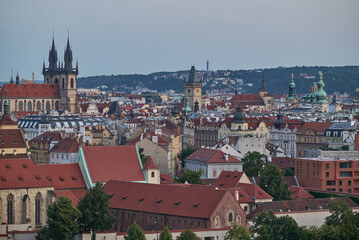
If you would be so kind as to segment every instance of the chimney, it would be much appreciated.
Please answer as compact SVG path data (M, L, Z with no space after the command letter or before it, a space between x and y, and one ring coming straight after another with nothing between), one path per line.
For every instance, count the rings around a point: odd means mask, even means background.
M224 157L227 162L228 160L228 155L226 154L225 153Z
M239 201L239 193L237 189L235 192L235 197L236 201Z

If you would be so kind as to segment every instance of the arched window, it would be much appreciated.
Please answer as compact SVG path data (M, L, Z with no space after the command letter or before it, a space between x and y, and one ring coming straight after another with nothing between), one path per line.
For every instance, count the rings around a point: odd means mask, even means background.
M9 194L7 198L7 223L10 224L14 224L15 220L14 222L14 214L15 216L14 212L15 208L14 210L14 196L11 194Z
M38 193L35 198L35 223L36 225L40 225L41 223L41 206L42 198L40 193Z
M241 218L238 214L237 219L237 223L239 223L240 225L241 219Z
M50 103L48 100L46 103L46 111L50 111L51 110Z
M32 111L32 104L30 100L28 103L28 105L27 110L30 111Z
M22 101L19 102L19 108L18 106L19 111L24 111L24 105Z
M154 178L155 176L155 172L151 172L151 177Z
M70 83L71 84L71 88L74 88L74 79L72 77Z
M219 227L220 223L220 219L219 216L216 216L215 221L215 226L218 227Z
M59 101L56 101L55 104L55 110L59 110Z
M58 84L58 79L56 77L55 82L55 84Z
M36 109L37 111L41 111L41 103L39 100L36 105Z
M233 220L233 214L231 213L230 212L228 218L229 222L232 222Z
M65 82L63 77L62 82L62 88L65 88Z

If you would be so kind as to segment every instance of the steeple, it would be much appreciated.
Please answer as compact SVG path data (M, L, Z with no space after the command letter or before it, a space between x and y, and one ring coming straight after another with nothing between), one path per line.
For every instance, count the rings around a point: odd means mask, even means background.
M198 112L199 110L199 104L197 100L196 100L194 104L194 112Z
M78 73L78 60L76 60L76 73Z
M7 97L7 93L6 91L6 96L4 102L4 116L5 114L9 115L10 113L10 102Z
M266 88L265 80L264 75L264 69L262 72L262 81L260 91L263 92L268 92Z
M291 81L289 85L289 90L288 99L289 101L293 100L297 98L296 93L296 86L294 82L294 75L292 72L292 77Z
M193 64L192 66L189 74L188 83L196 83L200 81L197 79L195 66Z
M273 124L276 129L280 130L281 128L281 126L283 122L283 115L280 111L277 115L277 119L275 120Z
M71 72L73 71L72 64L73 59L71 47L70 48L69 34L68 36L67 45L64 55L65 68L63 69L66 71Z
M11 73L10 84L14 83L13 75L13 71L11 69Z
M188 103L188 96L186 93L185 100L185 106L182 110L184 116L186 116L190 114L191 110Z
M57 70L57 62L58 60L57 51L55 47L54 36L53 34L52 46L51 49L49 53L49 70Z
M18 86L20 82L19 73L17 70L16 83Z

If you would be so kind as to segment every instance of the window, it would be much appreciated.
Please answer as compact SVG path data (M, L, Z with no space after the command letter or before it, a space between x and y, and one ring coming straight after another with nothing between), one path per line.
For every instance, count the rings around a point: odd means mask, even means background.
M35 223L36 225L40 225L41 223L41 195L39 192L36 196L35 201Z
M233 220L233 214L231 213L230 212L228 218L229 222L232 222Z
M329 163L326 163L326 169L329 169Z
M352 192L351 189L348 189L348 193L351 193Z
M352 176L352 172L350 171L341 171L343 172L339 172L339 177L351 177Z
M332 181L326 181L326 185L329 186L335 186L335 180L330 180Z
M350 163L351 162L343 162L345 163L341 163L339 164L339 168L351 168Z
M350 180L348 180L348 186L351 186L352 185L352 181Z
M342 188L339 188L339 192L342 192Z
M342 186L342 181L340 179L339 184L339 186Z
M11 193L9 196L8 194L7 201L7 223L10 224L14 224L14 197Z
M329 178L330 175L329 172L326 172L326 178Z
M75 79L71 78L71 88L74 88L74 80Z
M217 177L217 171L215 170L213 170L213 177Z
M155 172L151 172L151 177L154 178L155 176Z

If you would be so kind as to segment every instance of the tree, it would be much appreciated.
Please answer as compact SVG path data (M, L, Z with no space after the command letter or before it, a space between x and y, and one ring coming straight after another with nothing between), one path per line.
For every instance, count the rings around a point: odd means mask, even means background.
M276 166L271 164L267 164L264 168L260 170L260 177L259 186L270 195L275 199L272 200L276 201L281 200L289 200L291 199L290 195L290 191L288 189L288 185L287 183L283 184L283 174L281 170Z
M186 158L193 153L197 151L197 149L195 148L189 147L187 148L182 150L181 153L178 154L178 156L181 161L182 167L184 167L185 166L184 161L185 157Z
M173 240L171 233L170 233L168 228L166 225L165 227L161 233L160 232L159 240Z
M108 212L108 204L109 198L108 194L104 192L102 183L96 183L94 187L89 190L84 197L79 203L78 208L82 214L78 221L80 225L80 229L82 232L87 231L92 231L92 239L96 239L96 232L101 231L110 230L115 220L113 216Z
M195 235L197 234L195 234L189 230L186 230L180 234L176 239L177 240L196 240L200 239Z
M36 240L43 240L47 239L60 240L67 240L74 239L75 235L79 232L79 225L76 220L81 216L81 212L75 208L72 204L72 200L66 197L62 196L58 198L58 200L48 207L47 214L48 218L47 222L47 226L44 226L41 230L37 232Z
M334 225L334 226L342 224L343 220L346 216L348 216L350 221L354 223L357 227L359 224L359 215L353 213L352 209L348 206L346 202L337 198L331 202L330 201L329 207L329 211L331 214L330 216L326 217L326 224L329 225Z
M125 240L146 240L145 234L144 233L140 226L135 222L128 228L127 232L128 236L125 236Z
M241 226L238 226L235 222L231 229L227 232L224 238L224 240L251 240L250 235L248 231L245 227Z
M241 159L243 163L243 169L247 176L250 177L257 177L259 173L259 172L263 167L263 165L265 165L267 160L267 156L258 152L254 151L255 152L249 152Z
M202 180L201 182L201 177L203 173L203 170L201 169L198 171L193 171L189 169L186 169L183 174L182 176L181 176L177 179L175 179L175 182L179 183L183 183L187 182L191 184L203 184Z
M273 239L285 239L289 240L304 239L306 235L302 228L300 228L294 219L286 215L287 216L276 217L272 211L267 211L257 215L254 221L254 231L257 232L258 236L256 239L260 240Z
M294 176L295 175L294 170L294 168L292 167L287 167L284 173L284 176Z
M141 159L142 166L144 166L148 158L148 156L143 153L144 151L143 147L142 149L141 147L139 150L140 159Z

